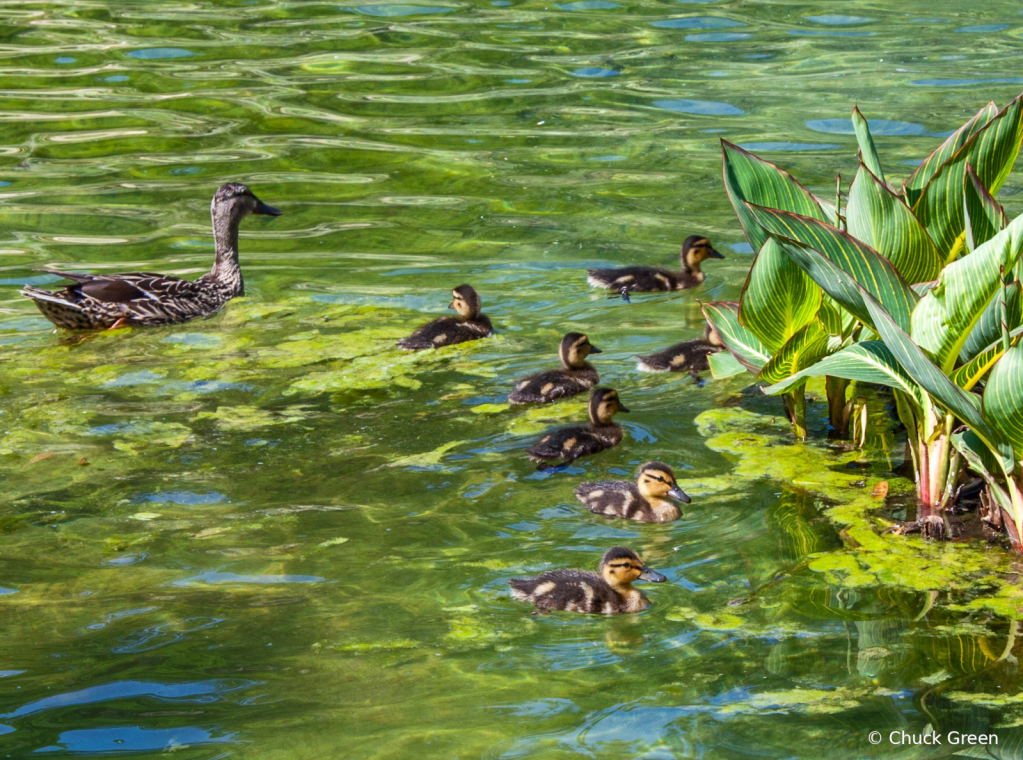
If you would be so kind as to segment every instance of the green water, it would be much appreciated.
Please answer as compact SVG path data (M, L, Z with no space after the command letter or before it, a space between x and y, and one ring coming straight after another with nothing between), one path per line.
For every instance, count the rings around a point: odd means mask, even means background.
M835 172L855 173L855 142L846 119L855 102L872 120L887 174L899 178L989 98L1003 104L1023 89L1023 18L1016 3L907 2L705 3L650 0L341 5L310 2L82 2L5 4L0 19L0 757L158 754L173 745L181 758L679 758L944 757L963 748L872 748L868 731L998 731L1003 744L988 757L1019 757L1020 680L1005 651L1011 621L971 604L986 593L912 590L896 580L847 588L801 566L804 558L842 551L843 540L808 486L733 475L734 459L708 447L698 414L724 406L777 415L780 403L743 390L749 378L718 381L637 374L633 357L700 334L699 300L736 300L752 258L720 185L719 135L779 162L821 195L832 197ZM33 268L163 271L193 278L210 267L209 197L225 180L243 181L285 216L246 220L241 243L247 294L210 320L63 343L17 286L57 282ZM523 450L548 423L584 418L581 401L536 411L498 408L519 375L551 366L560 335L584 330L604 351L594 363L631 409L622 445L550 477L535 473ZM507 595L507 579L555 567L595 567L603 549L631 545L670 582L645 589L654 605L644 614L610 619L563 615L535 617ZM612 523L587 513L571 494L581 478L626 477L652 458L672 464L693 501L679 522L653 526ZM705 233L728 258L709 262L699 291L620 302L586 289L586 265L672 262L684 237ZM462 281L475 285L499 333L493 340L411 357L392 350L394 340L439 313ZM891 438L872 433L865 478L889 476ZM999 194L1011 217L1023 211L1018 171ZM810 404L811 429L823 436L825 405Z

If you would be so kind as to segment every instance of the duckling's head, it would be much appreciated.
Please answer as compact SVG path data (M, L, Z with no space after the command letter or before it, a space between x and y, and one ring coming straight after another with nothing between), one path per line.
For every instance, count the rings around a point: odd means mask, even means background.
M641 466L637 479L638 490L647 499L660 499L666 496L670 496L688 504L692 500L678 485L673 472L671 468L660 462L649 462Z
M714 249L712 244L706 237L698 235L692 235L685 240L680 252L680 260L684 269L691 272L699 272L701 263L708 258L714 258L723 259L724 257L720 252Z
M705 327L704 334L704 338L705 342L718 347L725 348L725 345L715 328L708 322Z
M601 353L600 349L592 345L586 335L574 332L564 335L559 347L559 357L563 365L567 368L583 368L587 355L595 353Z
M472 286L467 284L456 287L453 291L453 300L448 306L457 312L460 317L467 319L473 319L479 316L481 308L481 301L479 296Z
M654 582L663 582L667 580L665 576L647 567L636 552L628 548L619 546L611 548L603 555L600 566L600 572L603 578L613 587L627 587L637 580L644 580Z
M257 198L245 184L230 182L220 186L216 192L211 204L211 213L215 221L219 219L228 219L234 221L238 221L250 214L256 214L278 216L284 212L265 204Z
M589 401L588 412L591 423L595 425L610 425L614 415L619 412L628 413L629 409L623 406L616 390L608 388L599 388L594 390Z

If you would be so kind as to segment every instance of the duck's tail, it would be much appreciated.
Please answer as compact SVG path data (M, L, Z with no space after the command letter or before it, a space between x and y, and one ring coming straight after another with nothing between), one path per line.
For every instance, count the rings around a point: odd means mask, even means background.
M588 271L587 283L592 287L607 289L613 288L614 284L615 275L613 270L592 269Z
M68 291L49 291L25 284L20 291L21 295L32 300L46 318L59 327L75 330L95 328L93 321L84 313L82 304L74 300Z

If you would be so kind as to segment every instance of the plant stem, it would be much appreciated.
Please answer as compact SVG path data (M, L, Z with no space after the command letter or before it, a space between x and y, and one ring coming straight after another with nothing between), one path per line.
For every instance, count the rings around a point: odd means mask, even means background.
M793 432L797 438L804 440L808 437L806 428L805 415L806 407L805 388L805 384L783 394L783 399L786 411L792 425Z
M825 380L829 411L829 423L838 436L843 438L848 436L848 418L845 413L846 399L846 391L850 381L841 378L826 376Z

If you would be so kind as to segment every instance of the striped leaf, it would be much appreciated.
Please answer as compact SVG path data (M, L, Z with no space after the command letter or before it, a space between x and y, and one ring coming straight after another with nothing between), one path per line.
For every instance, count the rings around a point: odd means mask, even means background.
M813 320L792 336L775 354L759 374L758 379L767 383L777 383L814 364L827 355L830 336L817 320Z
M706 321L715 329L728 350L742 365L755 374L759 373L771 358L768 351L752 332L742 326L738 318L738 304L729 302L713 302L700 305Z
M992 101L978 111L978 113L949 137L917 167L903 186L902 195L910 207L914 206L924 188L944 163L963 147L969 139L994 118L998 113L997 105Z
M1002 318L1000 300L996 295L985 310L967 339L959 355L959 360L966 363L1001 339L1001 324ZM1006 286L1006 326L1009 331L1014 331L1023 324L1023 291L1017 281Z
M751 213L766 230L782 239L808 247L818 252L864 287L896 320L898 324L908 327L909 319L918 298L890 262L868 246L841 230L818 220L779 210L763 208L747 204ZM863 309L854 310L801 265L811 278L842 305L858 317L863 313ZM860 298L854 293L854 301Z
M1011 347L995 365L988 378L983 395L983 416L1008 439L1017 453L1023 453L1023 346L1018 344Z
M970 391L977 385L994 366L1003 355L1005 350L1003 343L1000 339L979 353L967 363L954 370L951 376L952 381L963 390Z
M910 332L917 344L931 355L946 374L950 374L966 342L987 308L1001 288L1001 269L1011 270L1023 251L1023 214L1014 220L1007 228L966 256L945 267L940 274L937 285L921 298L912 315Z
M977 132L941 166L923 189L912 209L948 262L953 260L958 253L965 228L964 211L962 197L967 164L972 165L981 181L991 194L995 194L1009 173L1018 154L1023 136L1023 96L1020 96Z
M729 351L725 350L708 355L708 359L709 369L713 378L719 380L746 373L747 370Z
M943 372L926 355L873 298L865 294L863 300L870 313L879 335L906 373L937 402L969 426L1000 459L1009 470L1012 466L1012 444L996 427L989 424L981 414L976 396L961 389Z
M778 351L792 336L812 320L819 309L822 295L820 289L787 257L780 251L774 241L766 240L752 266L742 289L739 316L743 325L753 332L771 353Z
M884 184L884 175L872 136L867 121L855 105L851 117L858 144L861 160L868 168L871 173Z
M723 179L726 191L749 243L754 251L759 252L767 240L767 236L746 208L746 202L794 212L824 221L826 216L813 196L788 173L773 164L763 160L727 141L721 139L723 168Z
M723 179L727 193L750 245L757 253L741 293L741 321L773 353L814 317L820 305L820 290L773 245L767 245L768 237L746 209L746 201L773 207L796 211L818 219L828 218L814 197L785 171L722 139Z
M888 386L904 392L917 400L922 405L922 390L902 368L890 350L880 341L874 340L854 344L823 359L812 366L774 385L765 388L764 392L772 395L786 391L792 386L804 382L807 378L827 375L856 381Z
M1008 219L1002 207L987 190L971 165L967 164L964 185L964 206L965 242L967 251L972 252L978 246L989 240L1008 225Z
M944 259L923 227L906 204L886 186L882 179L874 175L868 166L861 164L850 189L847 212L848 232L854 237L867 244L891 262L907 283L925 282L936 278L944 263Z

